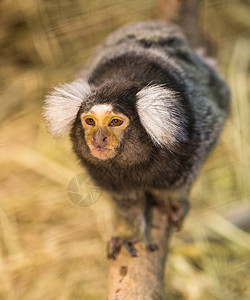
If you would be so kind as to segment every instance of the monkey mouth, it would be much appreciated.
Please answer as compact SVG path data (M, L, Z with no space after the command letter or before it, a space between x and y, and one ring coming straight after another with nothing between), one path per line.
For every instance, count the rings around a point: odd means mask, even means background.
M96 157L102 159L107 159L113 157L115 153L115 149L113 148L94 147L91 147L90 150L91 150L91 154Z
M95 148L95 152L96 151L100 153L106 153L113 150L114 149L102 148Z

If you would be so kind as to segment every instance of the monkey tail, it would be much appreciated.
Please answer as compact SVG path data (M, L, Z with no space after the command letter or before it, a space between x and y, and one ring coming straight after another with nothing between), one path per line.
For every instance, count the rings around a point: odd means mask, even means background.
M203 0L158 0L159 18L168 21L172 21L180 26L187 37L191 47L197 49L197 48L202 49L205 54L211 57L215 57L217 53L217 45L207 36L201 21L201 17L205 12L206 8Z

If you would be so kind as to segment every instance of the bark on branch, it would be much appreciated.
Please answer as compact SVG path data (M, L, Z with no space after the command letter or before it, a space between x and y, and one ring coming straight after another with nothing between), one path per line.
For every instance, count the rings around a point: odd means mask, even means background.
M154 208L151 232L154 242L158 244L159 249L154 252L149 252L139 243L135 245L138 251L138 257L130 257L124 248L115 260L110 262L109 278L108 283L108 300L159 300L163 299L164 287L164 270L168 247L168 246L172 231L172 225L169 224L167 215L162 213L156 208Z

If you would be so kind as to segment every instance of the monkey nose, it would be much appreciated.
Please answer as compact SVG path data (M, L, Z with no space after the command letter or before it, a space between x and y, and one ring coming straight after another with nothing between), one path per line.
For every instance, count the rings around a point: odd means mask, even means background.
M92 142L95 147L100 148L105 148L108 144L109 140L110 139L106 136L101 135L103 136L98 135L100 136L93 136L92 138Z

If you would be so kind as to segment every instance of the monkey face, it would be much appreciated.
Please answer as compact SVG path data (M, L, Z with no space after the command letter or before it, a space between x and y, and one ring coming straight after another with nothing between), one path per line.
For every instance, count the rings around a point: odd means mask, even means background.
M88 111L82 113L81 118L81 123L84 129L86 142L89 148L92 155L97 158L104 160L114 157L122 139L124 131L128 125L129 121L128 117L123 114L118 112L114 112L111 104L99 104L94 106Z

